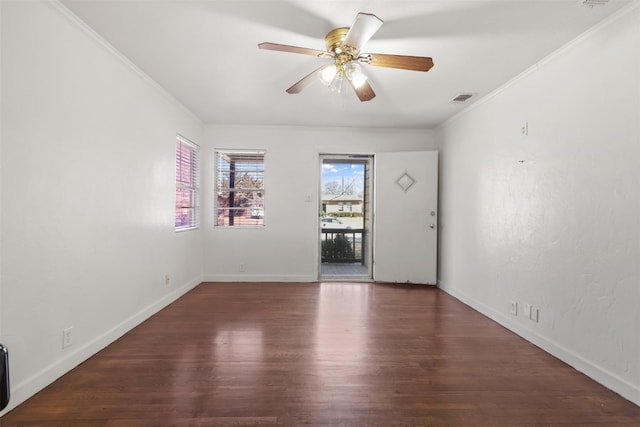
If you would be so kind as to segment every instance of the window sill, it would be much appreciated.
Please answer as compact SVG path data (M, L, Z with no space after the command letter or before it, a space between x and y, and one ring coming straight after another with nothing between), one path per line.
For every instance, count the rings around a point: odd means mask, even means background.
M181 233L187 231L195 230L200 228L199 226L195 226L193 227L177 228L175 230L176 233Z

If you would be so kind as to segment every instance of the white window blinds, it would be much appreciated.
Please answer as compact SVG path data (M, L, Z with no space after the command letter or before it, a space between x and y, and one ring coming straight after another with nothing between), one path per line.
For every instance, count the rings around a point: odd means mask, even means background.
M184 230L199 227L199 213L200 207L199 198L200 176L199 172L200 166L199 147L192 142L178 135L176 139L176 207L175 226L176 230Z

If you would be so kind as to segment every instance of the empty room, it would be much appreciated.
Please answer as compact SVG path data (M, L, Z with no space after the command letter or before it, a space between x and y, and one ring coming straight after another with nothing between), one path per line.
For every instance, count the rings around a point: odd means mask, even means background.
M640 0L145 0L0 0L0 426L220 426L224 425L465 426L640 426Z

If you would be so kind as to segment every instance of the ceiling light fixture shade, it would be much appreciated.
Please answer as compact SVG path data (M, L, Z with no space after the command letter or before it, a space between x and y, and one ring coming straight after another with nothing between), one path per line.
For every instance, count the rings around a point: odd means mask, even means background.
M339 72L338 72L334 79L333 80L329 85L329 89L333 92L338 93L342 93L344 85L343 82L343 74Z
M349 62L345 64L336 62L336 63L323 68L317 72L319 80L333 92L340 93L344 90L344 79L347 78L355 89L359 89L364 85L368 78L362 71L360 64L353 62Z
M346 65L346 69L345 73L347 77L352 83L356 89L361 87L367 81L368 77L363 73L360 64L353 62L351 62Z
M327 86L331 84L336 77L337 73L337 68L335 65L331 65L321 69L318 73L319 78L321 82Z

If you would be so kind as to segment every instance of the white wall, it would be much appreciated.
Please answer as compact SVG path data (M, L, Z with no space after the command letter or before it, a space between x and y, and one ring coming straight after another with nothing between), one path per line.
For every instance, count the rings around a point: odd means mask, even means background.
M441 224L440 287L640 405L640 309L640 68L640 7L636 7L598 27L490 97L442 126L435 135L441 152ZM539 308L539 324L519 313L516 317L509 315L510 301L517 301L521 310L526 303ZM522 136L521 126L528 122L529 136Z
M202 124L54 2L1 2L2 117L1 148L1 221L0 341L9 346L13 407L200 282L202 265L202 230L174 233L175 165L175 136L177 132L199 143L204 135ZM62 329L73 326L73 346L62 349ZM164 275L171 274L171 284L165 286Z
M405 151L430 150L434 148L432 131L328 128L286 127L244 127L210 125L206 131L206 148L204 152L203 213L203 223L205 227L205 248L204 271L206 281L317 281L318 247L318 221L320 198L320 154L372 154L389 151ZM261 229L213 228L213 148L265 149L265 227ZM239 272L240 263L244 264L244 272Z

